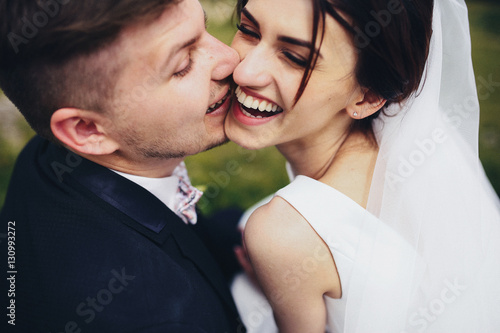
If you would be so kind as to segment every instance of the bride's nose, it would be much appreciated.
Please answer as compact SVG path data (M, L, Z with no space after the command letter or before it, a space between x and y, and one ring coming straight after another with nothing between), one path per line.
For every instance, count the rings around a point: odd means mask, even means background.
M233 76L234 80L238 85L243 86L257 88L265 87L272 82L272 63L271 56L265 48L261 47L255 47L244 54L240 54L241 61L234 71Z

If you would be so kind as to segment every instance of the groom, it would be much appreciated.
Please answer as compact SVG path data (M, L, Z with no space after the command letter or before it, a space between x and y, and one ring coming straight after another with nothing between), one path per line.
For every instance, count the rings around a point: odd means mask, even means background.
M222 123L230 104L228 78L239 60L235 52L208 34L205 29L205 16L198 0L90 0L86 1L54 0L0 0L0 85L38 134L21 153L14 171L0 221L9 238L2 242L4 285L1 291L9 297L3 303L2 326L16 332L238 332L244 331L221 271L194 229L204 221L197 221L194 204L201 194L190 185L182 160L187 156L209 149L226 141Z

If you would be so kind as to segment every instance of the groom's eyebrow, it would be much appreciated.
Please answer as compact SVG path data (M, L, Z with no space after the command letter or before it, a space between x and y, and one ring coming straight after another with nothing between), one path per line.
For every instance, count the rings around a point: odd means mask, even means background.
M197 43L201 36L197 36L193 38L192 38L184 43L177 46L175 49L175 50L173 53L181 52L180 51L186 48L188 48L192 46Z
M201 38L201 36L197 36L189 40L182 44L178 45L177 46L174 52L175 53L180 51L183 49L190 47L198 42ZM207 15L205 10L203 10L204 15L204 19L205 31L207 27L207 22L208 20Z
M160 66L159 73L165 73L166 68L167 68L170 63L170 59L177 53L196 44L201 38L203 36L199 35L197 36L192 38L184 42L174 46L170 53L169 54L166 58L166 61ZM205 10L203 10L204 15L204 19L205 31L207 27L207 20L208 22L207 14Z
M253 15L251 15L249 11L245 8L242 9L242 14L244 14L248 20L250 20L256 27L256 28L260 29L260 25Z

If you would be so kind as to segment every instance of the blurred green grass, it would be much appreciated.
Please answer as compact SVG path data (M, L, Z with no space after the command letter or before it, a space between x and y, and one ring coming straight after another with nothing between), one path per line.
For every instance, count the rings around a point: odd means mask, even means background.
M245 209L266 195L270 194L288 183L283 158L273 147L257 151L247 151L232 143L213 149L213 150L189 157L186 161L193 184L203 190L205 194L199 205L205 213L210 214L224 208L235 207ZM500 105L500 2L483 0L481 1L468 1L472 40L474 66L480 95L481 113L480 136L480 156L488 176L497 192L500 193L500 116L497 105ZM234 6L234 0L203 0L208 18L207 27L210 33L229 45L236 30L230 19ZM20 145L12 146L0 132L0 206L3 204L5 193L15 158L20 149ZM27 141L33 134L22 121L18 126L22 128L23 140ZM491 81L499 84L487 87L484 82Z
M486 172L491 182L497 193L500 193L500 115L499 111L500 101L500 3L492 1L474 1L468 2L472 44L472 55L481 108L480 129L480 144L479 149L480 157Z

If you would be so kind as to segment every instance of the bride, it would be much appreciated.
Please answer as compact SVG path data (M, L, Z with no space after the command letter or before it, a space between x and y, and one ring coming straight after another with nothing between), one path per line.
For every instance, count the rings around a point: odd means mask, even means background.
M286 158L291 183L261 204L249 217L244 233L244 243L259 284L269 303L244 275L237 277L231 288L244 322L250 332L357 332L499 332L500 325L500 203L484 174L478 155L478 129L479 109L470 55L470 42L466 7L463 0L372 0L239 0L240 24L232 46L239 52L241 63L234 72L237 100L226 120L226 131L230 139L244 147L254 149L275 145Z

